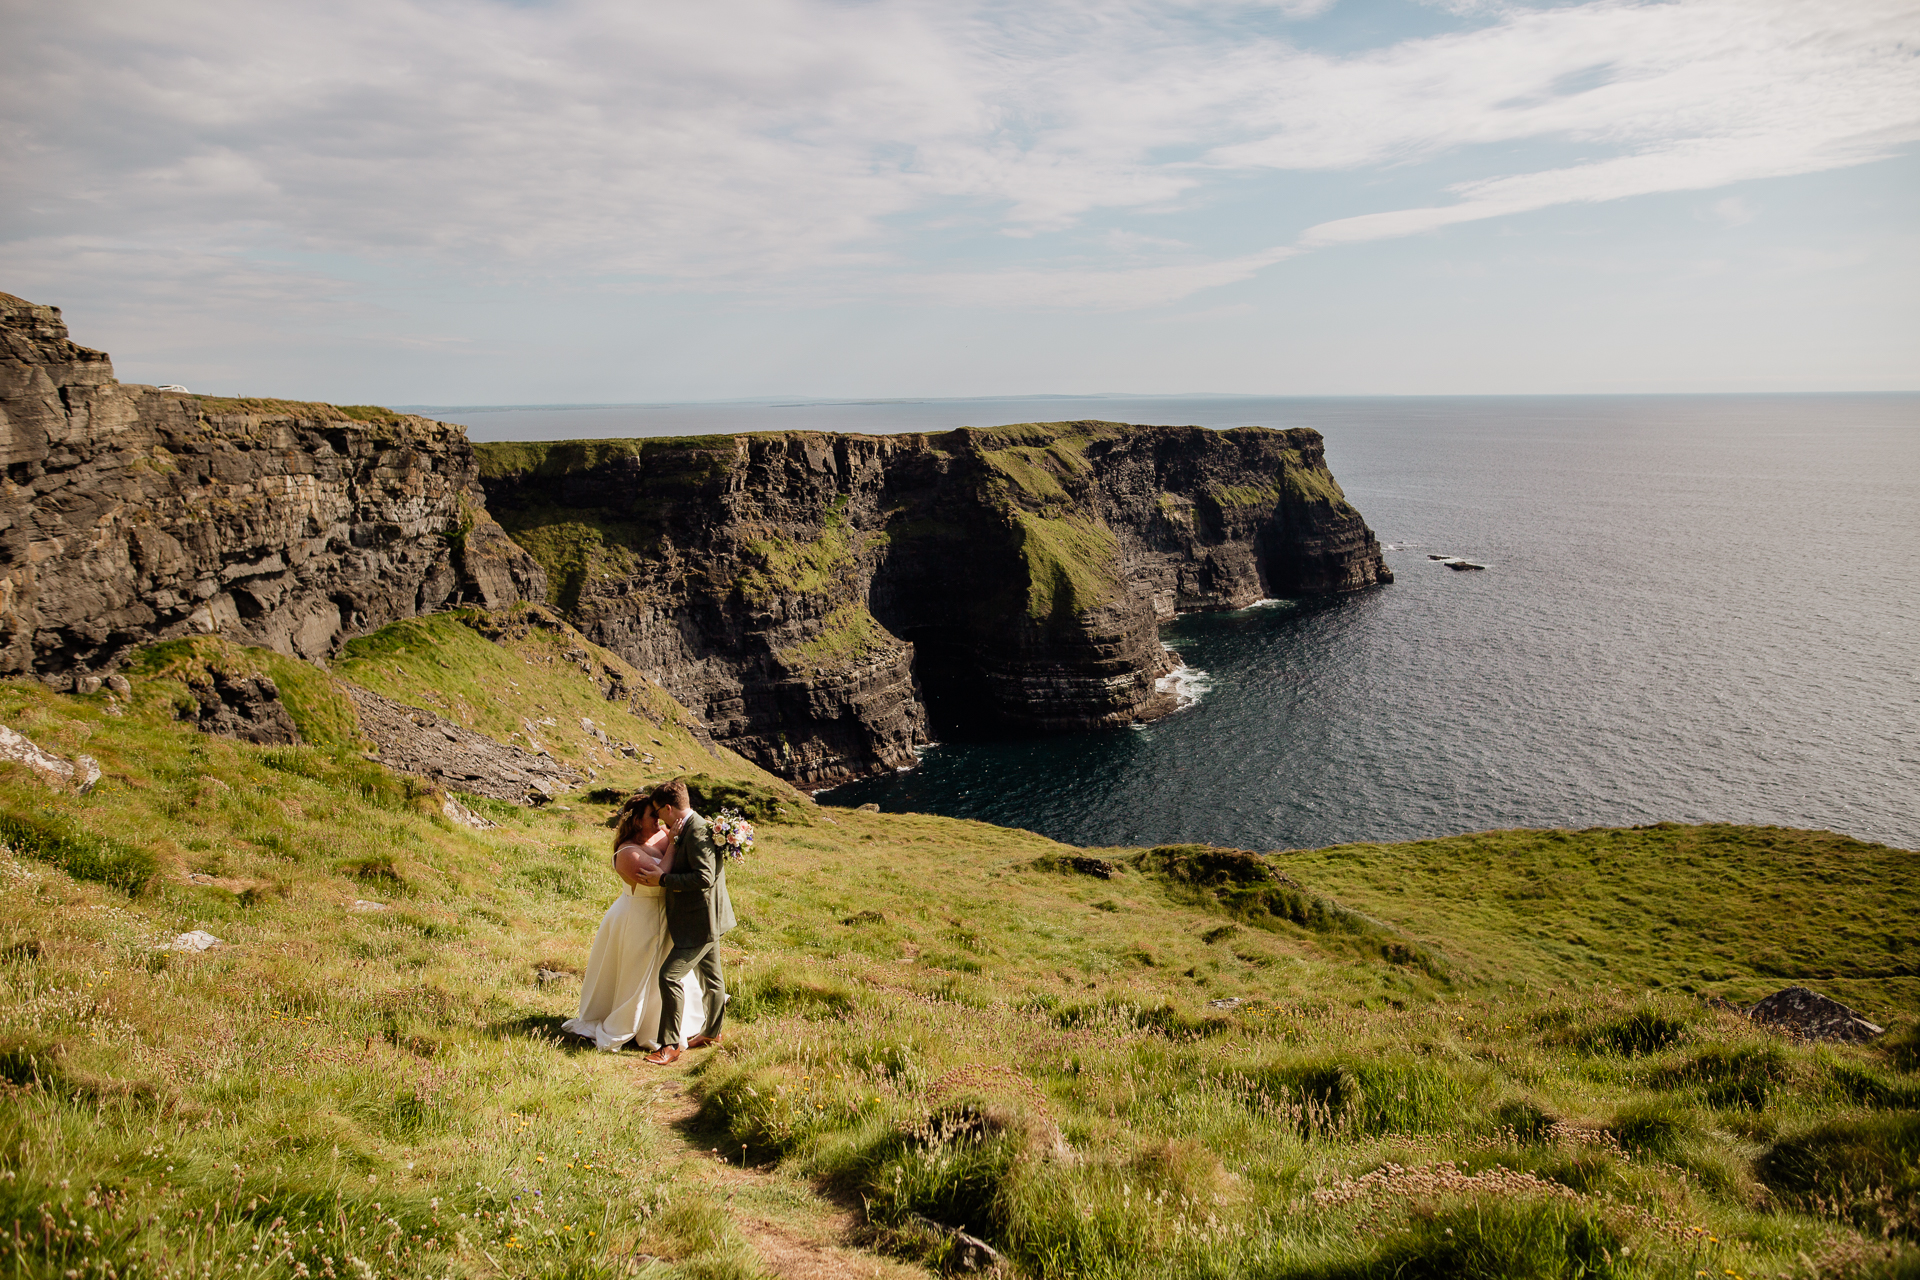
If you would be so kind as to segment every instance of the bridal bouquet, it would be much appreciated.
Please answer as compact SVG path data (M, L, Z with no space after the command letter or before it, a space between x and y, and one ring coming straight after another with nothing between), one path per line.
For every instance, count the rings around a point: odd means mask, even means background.
M729 860L739 860L752 851L754 843L754 827L738 810L724 807L710 823L712 835L722 854Z

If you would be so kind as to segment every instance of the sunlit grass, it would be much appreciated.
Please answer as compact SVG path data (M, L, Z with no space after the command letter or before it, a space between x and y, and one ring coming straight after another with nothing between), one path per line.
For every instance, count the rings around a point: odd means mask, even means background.
M502 825L478 833L447 821L434 794L341 746L261 748L205 736L173 719L179 686L152 674L122 703L0 684L0 719L53 750L95 755L106 775L90 796L59 796L18 766L0 766L0 807L19 834L0 866L0 1268L52 1277L617 1275L750 1276L760 1271L743 1212L713 1182L713 1150L784 1188L751 1210L819 1228L853 1205L872 1247L938 1268L968 1231L1026 1276L1890 1275L1913 1266L1916 1066L1899 978L1850 978L1846 993L1896 1030L1885 1048L1795 1045L1698 1000L1687 986L1746 994L1804 933L1673 932L1722 905L1743 921L1770 892L1818 892L1835 920L1875 912L1886 937L1912 936L1904 855L1817 834L1723 827L1493 836L1282 855L1287 886L1191 851L1104 851L1113 879L1077 874L1064 848L1027 833L920 815L820 811L735 757L710 755L657 703L660 722L605 702L605 657L538 627L499 647L459 618L387 632L356 651L356 678L488 727L530 719L614 794L691 765L762 809L759 849L728 875L741 926L724 951L734 992L726 1047L696 1060L697 1150L647 1117L652 1070L557 1039L578 987L539 976L579 969L614 883L605 863L607 805L577 794L542 812L472 801ZM143 854L151 869L128 879L67 849ZM579 716L645 744L655 763L606 751ZM225 943L199 956L154 948L196 927ZM1886 945L1860 930L1834 947L1850 963ZM514 681L506 711L478 705L494 679ZM1594 877L1553 892L1557 867L1597 867ZM1702 878L1689 856L1745 877Z

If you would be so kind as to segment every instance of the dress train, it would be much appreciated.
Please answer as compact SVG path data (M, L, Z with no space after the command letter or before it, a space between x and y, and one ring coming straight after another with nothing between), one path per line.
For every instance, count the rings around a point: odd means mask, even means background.
M632 1039L648 1050L659 1047L661 1006L659 974L672 945L666 922L663 890L639 884L624 891L606 911L592 945L577 1015L563 1024L563 1030L591 1040L602 1050L615 1050ZM702 1031L705 1023L704 999L693 972L683 978L682 1026L678 1041L682 1044Z

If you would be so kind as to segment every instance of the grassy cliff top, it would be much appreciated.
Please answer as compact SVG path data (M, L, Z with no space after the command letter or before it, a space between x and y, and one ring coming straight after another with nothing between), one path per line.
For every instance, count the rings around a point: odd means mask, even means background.
M55 695L30 682L0 683L0 721L55 752L96 758L102 783L84 797L52 790L19 764L0 771L0 1217L22 1221L0 1261L19 1274L129 1274L763 1276L832 1257L856 1274L925 1274L941 1267L963 1225L1029 1276L1909 1275L1920 1197L1920 1044L1913 1031L1914 855L1820 833L1729 826L1507 833L1263 855L1200 847L1078 851L1029 833L934 816L769 808L754 855L727 873L741 928L722 945L733 995L725 1046L664 1072L563 1040L596 923L618 888L606 866L610 797L675 771L702 772L710 792L751 797L781 786L737 757L705 753L657 691L638 717L604 700L607 656L525 616L448 615L391 627L353 646L339 672L492 734L530 719L547 750L601 771L591 788L540 811L469 799L498 826L476 831L449 821L427 789L362 758L326 673L264 654L163 646L135 669L132 697ZM272 673L322 745L270 749L205 736L175 719L196 665L219 658ZM1798 1045L1694 997L1751 996L1796 979L1845 998L1895 1033L1876 1046ZM580 714L647 745L655 762L601 756ZM223 940L201 955L154 949L191 928Z
M1209 430L1204 428L1078 420L1057 422L1012 424L987 428L965 427L935 432L841 433L806 430L719 433L707 435L513 442L478 442L473 446L486 478L495 479L518 475L556 476L582 473L615 462L643 459L645 455L694 452L737 454L740 441L789 439L923 441L933 447L949 449L968 445L988 454L1010 449L1059 447L1077 453L1094 440L1117 438L1129 433L1168 430ZM1317 438L1318 433L1308 428L1275 429L1248 425L1218 432L1224 435L1288 435L1302 432Z
M245 415L270 418L289 418L324 421L348 421L364 423L382 423L408 420L429 421L416 415L402 414L377 405L356 405L340 406L322 402L304 402L262 397L221 397L187 394L184 398L196 401L204 415Z

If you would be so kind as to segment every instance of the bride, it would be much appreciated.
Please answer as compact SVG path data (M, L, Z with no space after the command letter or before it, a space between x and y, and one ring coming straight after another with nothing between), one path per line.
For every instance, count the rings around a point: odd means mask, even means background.
M671 872L674 852L671 833L661 827L644 793L630 797L621 811L614 841L613 867L627 887L606 911L592 945L577 1016L563 1024L563 1030L593 1041L601 1050L615 1050L631 1039L650 1051L660 1044L661 997L659 975L672 943L667 926L663 890L644 884L642 877ZM686 994L679 1042L683 1043L701 1032L704 1004L693 971L682 981Z

